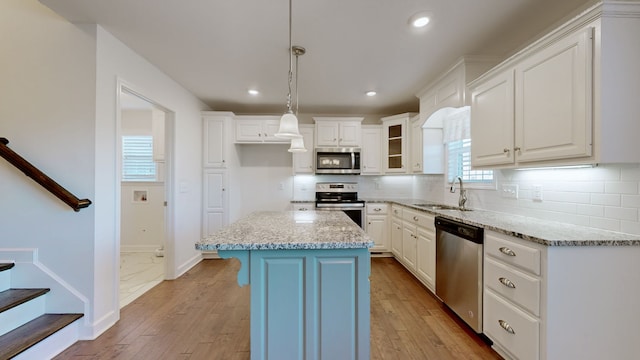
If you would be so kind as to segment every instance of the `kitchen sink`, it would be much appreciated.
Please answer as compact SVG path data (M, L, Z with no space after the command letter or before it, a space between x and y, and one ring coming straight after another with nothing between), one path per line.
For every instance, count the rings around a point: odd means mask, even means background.
M463 208L465 209L463 209L459 207L441 204L433 203L419 203L417 204L412 204L413 206L425 208L432 210L450 210L467 211L471 211L471 209Z

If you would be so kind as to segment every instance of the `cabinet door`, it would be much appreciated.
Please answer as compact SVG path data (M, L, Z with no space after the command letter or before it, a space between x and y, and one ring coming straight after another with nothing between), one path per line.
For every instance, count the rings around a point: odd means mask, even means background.
M367 215L367 222L366 231L369 236L373 239L374 245L371 249L371 251L387 251L387 228L387 217L383 215Z
M517 162L525 162L590 156L592 148L592 39L593 29L589 28L559 41L530 56L515 68L515 145Z
M417 254L416 271L418 275L426 284L431 290L435 290L435 261L436 257L435 248L435 232L429 229L418 227L417 238Z
M306 152L298 153L293 153L293 164L295 174L310 173L314 172L313 164L314 166L314 140L313 142L314 135L313 126L300 126L299 129L300 132L303 137L304 145L307 150Z
M263 126L262 121L258 120L242 120L236 119L236 142L262 142L265 137L266 137L266 133L263 133Z
M404 223L403 225L402 248L402 258L404 263L409 269L414 270L416 269L417 238L416 232L417 233L415 225Z
M316 132L317 130L316 138L316 142L318 147L327 146L337 146L339 137L339 126L338 122L332 121L324 121L316 123Z
M385 173L406 173L406 167L405 165L407 148L406 143L406 120L387 121L384 125L384 144L385 148L384 169Z
M514 101L513 70L508 70L495 76L480 84L472 90L471 121L471 162L473 166L505 165L514 163L514 153L513 149L514 139Z
M222 168L226 167L225 154L225 145L227 140L225 132L225 122L223 118L219 117L207 118L209 117L204 117L203 122L203 132L204 136L203 143L203 166L206 168Z
M417 116L411 123L411 150L410 157L411 171L415 173L423 173L423 134L422 123Z
M378 128L362 128L362 165L361 174L381 174L381 142L382 138L381 136L382 130L379 126Z
M218 170L205 170L203 182L203 198L204 202L203 207L203 227L202 232L204 236L210 235L217 230L226 225L227 221L226 178L226 172Z
M403 236L402 221L394 217L392 218L391 237L392 242L391 247L392 252L396 258L401 261L402 259Z
M361 126L360 122L340 122L339 125L339 130L338 134L339 136L338 141L339 139L338 145L348 147L360 147L361 143Z
M264 134L263 139L265 142L284 143L288 143L291 141L286 139L276 137L275 134L279 131L280 123L280 119L276 120L263 120L262 129Z

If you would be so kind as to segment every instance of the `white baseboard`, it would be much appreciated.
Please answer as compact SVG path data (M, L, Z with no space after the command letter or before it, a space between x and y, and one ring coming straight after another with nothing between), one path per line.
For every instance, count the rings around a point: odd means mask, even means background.
M200 262L201 262L203 258L202 254L198 253L177 268L176 278L178 278Z

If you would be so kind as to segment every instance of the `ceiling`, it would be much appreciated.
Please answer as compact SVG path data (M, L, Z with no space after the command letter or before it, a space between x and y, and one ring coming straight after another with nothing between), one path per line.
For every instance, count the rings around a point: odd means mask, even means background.
M346 114L392 114L418 110L417 92L463 55L489 55L504 58L591 0L292 0L293 44L305 47L308 52L299 58L299 113ZM280 113L285 112L289 63L288 0L181 0L39 0L71 22L98 24L183 86L213 109L238 113ZM431 13L431 21L423 30L410 29L408 18L422 10ZM259 89L260 95L249 96L248 89ZM364 96L369 89L379 93L374 97Z

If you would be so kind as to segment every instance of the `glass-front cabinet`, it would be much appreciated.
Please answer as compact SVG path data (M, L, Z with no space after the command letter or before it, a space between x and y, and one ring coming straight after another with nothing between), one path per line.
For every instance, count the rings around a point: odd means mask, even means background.
M406 173L411 172L407 165L409 163L408 154L408 139L407 128L409 119L416 115L415 113L407 113L398 115L382 118L383 126L383 134L384 152L383 156L384 168L384 173Z

